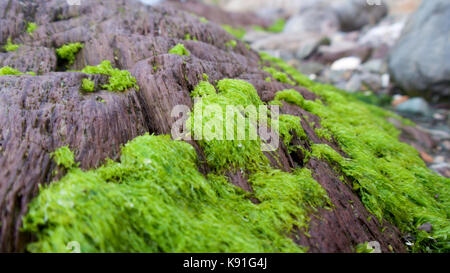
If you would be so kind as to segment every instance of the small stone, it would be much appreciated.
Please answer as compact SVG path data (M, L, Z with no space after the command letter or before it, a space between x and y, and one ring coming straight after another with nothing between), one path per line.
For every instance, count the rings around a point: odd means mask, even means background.
M363 64L363 69L368 71L369 72L381 74L385 72L385 69L383 69L383 66L386 66L383 60L379 59L372 59L374 60L370 60Z
M382 75L381 82L382 87L385 88L389 87L390 79L390 75L386 73Z
M418 230L422 230L428 233L431 233L432 231L432 226L431 224L427 222L427 223L422 224L419 228L418 226Z
M435 113L433 116L434 119L439 120L444 120L445 118L445 116L439 113Z
M345 87L346 90L351 92L355 92L361 90L362 81L360 76L358 74L354 74L348 82Z
M437 156L434 161L436 163L444 163L445 161L445 157L443 156Z
M320 74L325 67L325 66L317 62L303 62L305 63L301 63L298 67L298 70L302 73L307 75L310 74Z
M425 162L428 163L433 163L434 161L433 157L432 157L428 154L425 152L420 152L420 155Z
M361 64L361 60L357 57L344 57L346 58L342 58L334 62L331 67L332 70L339 70L337 71L344 70L355 70L359 68Z
M407 114L411 114L425 116L431 116L431 111L428 103L422 98L416 97L418 98L413 98L406 101L396 106L396 110Z
M392 106L395 107L400 104L408 100L409 100L409 96L407 96L395 95L392 102Z

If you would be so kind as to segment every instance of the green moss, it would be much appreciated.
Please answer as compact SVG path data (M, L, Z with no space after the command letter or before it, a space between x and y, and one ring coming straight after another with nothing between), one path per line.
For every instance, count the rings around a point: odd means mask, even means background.
M5 51L9 51L7 52L14 51L15 51L21 46L17 44L13 44L10 36L7 40L7 44L3 47Z
M167 136L143 135L126 144L122 149L120 162L109 162L96 170L84 171L77 168L69 169L68 174L58 182L40 190L38 197L31 203L28 214L23 218L24 230L35 234L37 241L27 246L30 252L68 252L66 245L73 240L79 242L82 252L305 252L304 248L298 246L288 237L294 226L307 227L307 214L316 207L327 205L329 201L325 192L313 178L308 170L300 169L291 174L275 170L261 171L252 175L249 180L254 189L254 195L261 200L260 205L248 201L249 194L234 186L223 176L211 173L205 178L198 170L195 148L188 144L172 140Z
M400 119L397 115L373 105L365 104L347 93L332 86L315 83L279 59L262 54L263 59L287 73L301 86L306 87L321 97L321 101L306 101L297 105L306 109L321 118L321 126L329 131L349 158L345 159L328 146L313 145L313 156L319 157L324 156L329 160L338 164L343 173L353 181L354 187L358 192L365 207L380 220L385 219L395 224L404 232L409 232L415 235L417 239L411 250L416 251L429 251L446 252L450 251L450 223L449 219L450 211L450 180L440 176L428 169L414 148L397 140L400 132L390 123L386 120L388 117ZM417 230L417 226L430 221L433 227L432 235Z
M258 31L265 31L275 33L279 33L283 31L285 26L286 22L284 19L280 18L281 19L277 19L272 25L267 28L264 28L260 26L255 26L252 28Z
M7 66L0 68L0 76L9 75L24 75L26 74L34 76L37 74L33 72L31 72L23 73L18 70L15 69L8 66Z
M190 40L197 41L197 39L195 36L193 39L189 33L187 33L184 38L184 40Z
M83 79L82 84L82 90L86 92L94 92L95 88L95 84L92 80L88 79Z
M279 102L283 101L287 102L291 104L297 105L303 108L304 107L304 103L305 101L302 95L297 91L293 89L284 89L286 90L278 91L275 96L274 101L279 101Z
M51 156L53 159L57 164L59 166L65 167L66 169L70 169L77 166L73 152L70 150L68 146L64 146L57 149L52 153L51 152Z
M103 85L102 88L105 88L110 91L123 91L132 88L139 90L139 88L136 83L136 79L132 76L130 72L125 70L121 70L116 68L112 68L110 61L104 59L99 65L95 66L86 66L81 72L89 74L101 74L109 76L109 84Z
M254 115L246 115L243 110L237 107L257 106L264 105L253 86L246 81L225 79L217 82L218 93L210 83L203 81L196 87L192 94L197 100L187 124L191 131L192 136L196 139L202 139L198 141L208 155L207 162L210 167L216 171L222 173L228 170L247 169L256 170L269 164L268 160L261 151L261 141L256 134ZM226 115L227 107L236 107L233 115ZM235 127L236 119L242 121L243 128ZM244 130L245 134L241 141L237 130ZM205 132L206 123L209 127L209 131ZM222 135L216 134L221 129ZM210 108L215 106L219 107L219 109ZM223 115L217 114L219 110ZM195 121L200 119L200 123ZM231 124L234 128L230 128Z
M65 45L64 45L56 50L57 56L61 59L67 61L68 66L72 65L74 63L76 54L84 47L84 45L80 43L70 43Z
M199 21L203 23L208 23L209 21L204 17L199 17Z
M190 56L190 52L187 50L183 44L179 43L171 49L170 49L168 53L172 54L176 54L180 56Z
M280 82L285 83L291 84L292 85L296 85L294 81L292 81L286 73L279 71L274 68L270 67L265 67L262 69L272 75L272 77Z
M368 242L365 243L361 244L360 244L356 246L356 253L372 253L373 251L373 250L368 244Z
M279 120L279 133L282 138L284 141L285 146L288 147L289 152L290 151L296 148L290 145L293 136L292 132L295 132L296 136L301 139L307 140L308 139L301 125L301 122L300 117L298 117L290 115L280 115Z
M236 40L232 40L228 41L225 45L227 47L235 48L237 45L237 44Z
M316 127L318 128L314 128L314 130L315 132L318 137L326 140L330 142L332 141L332 135L328 129L324 128Z
M195 88L191 93L191 97L201 97L205 96L212 95L216 94L216 90L215 87L208 82L206 81L201 81Z
M37 28L37 24L33 22L29 22L28 21L27 26L26 32L30 34L32 34Z
M246 32L246 30L242 28L235 28L229 25L223 24L222 27L223 29L238 39L240 39L240 40L245 36Z
M203 72L202 77L204 81L208 81L209 80L209 76L205 73L204 74Z
M0 69L0 76L9 75L22 75L25 74L15 69L8 66L6 66L1 68Z

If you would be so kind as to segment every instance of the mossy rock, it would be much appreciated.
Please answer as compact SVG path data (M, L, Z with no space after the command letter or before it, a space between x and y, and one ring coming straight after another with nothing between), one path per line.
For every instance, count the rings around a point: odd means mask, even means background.
M236 38L215 24L200 22L196 16L167 6L146 7L136 1L92 3L89 9L51 9L46 5L36 5L37 14L50 14L44 18L29 18L51 32L57 30L50 18L61 18L68 31L83 32L83 50L76 53L77 61L72 68L85 73L70 71L33 76L19 75L0 76L0 187L8 190L0 195L0 251L67 252L69 243L77 241L83 252L367 252L367 242L378 241L383 252L449 252L449 181L428 169L414 148L397 140L400 133L387 119L392 118L411 125L394 114L363 102L334 87L316 83L278 59L251 51L240 41L230 44ZM180 121L194 137L197 129L206 127L204 123L196 124L194 119L204 107L216 104L220 109L229 106L259 107L269 128L278 126L270 107L280 106L279 132L282 137L278 148L270 151L261 150L264 141L259 133L251 140L232 141L212 139L190 140L174 139L172 129ZM26 31L14 34L23 44L24 54L35 55L37 46L53 50L47 38L40 29L33 33L33 41ZM243 111L236 114L251 130L254 120ZM70 35L62 35L54 42L60 46L75 42ZM177 105L185 105L189 114L178 120L180 114L172 112ZM416 228L427 222L433 226L431 234ZM31 62L25 71L39 71L39 63ZM219 117L212 115L206 119L213 124L221 125ZM17 5L16 14L27 13L27 5ZM2 62L18 52L8 52L0 57ZM407 246L402 239L404 235L414 239ZM187 32L198 40L185 40ZM78 23L81 10L86 21Z

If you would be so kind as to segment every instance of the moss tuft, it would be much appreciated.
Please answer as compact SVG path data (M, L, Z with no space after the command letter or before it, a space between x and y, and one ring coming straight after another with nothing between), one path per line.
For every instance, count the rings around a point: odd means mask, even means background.
M32 34L37 28L38 27L36 23L32 22L28 22L27 25L27 27L26 32L30 34Z
M274 68L270 67L265 67L262 69L272 75L272 77L282 83L287 83L291 85L296 85L294 81L292 81L286 73L279 71Z
M95 88L95 82L91 81L93 80L87 79L83 79L82 82L82 90L86 92L94 92Z
M5 51L9 51L8 52L12 51L16 51L20 46L19 44L13 44L10 36L7 40L7 42L5 46L3 47Z
M75 158L73 153L69 148L68 146L64 146L57 149L52 153L51 152L51 156L53 159L57 164L59 166L65 167L66 169L70 169L77 166L75 162Z
M297 91L293 89L284 89L286 90L278 91L275 96L274 101L275 102L280 101L278 102L284 101L289 103L292 104L300 106L302 108L304 108L304 103L305 101L302 95Z
M95 66L86 66L81 72L88 74L101 74L109 76L109 84L103 85L102 88L105 88L110 91L122 91L126 90L130 88L135 88L139 91L139 88L136 83L136 79L133 77L129 71L123 70L118 69L111 66L111 62L107 60L103 60L99 65Z
M23 73L18 70L15 69L8 66L7 66L0 68L0 76L11 75L25 75L25 74L34 76L37 74L33 72L31 72Z
M223 29L235 37L240 40L245 36L246 32L246 30L242 28L235 28L229 25L223 24L222 27Z
M287 21L281 18L279 19L277 19L272 25L267 28L266 28L259 26L255 26L252 28L258 31L265 31L275 33L280 33L284 30L286 22Z
M8 66L6 66L1 68L0 69L0 76L9 75L22 75L25 74L15 69Z
M232 40L228 41L225 45L227 47L234 48L238 45L237 44L236 40Z
M56 50L57 56L61 59L67 61L67 65L69 66L73 64L75 60L75 56L84 46L83 44L79 43L71 43L64 45Z
M183 44L179 43L171 49L170 49L168 53L171 54L176 54L180 56L190 56L190 52L187 50Z

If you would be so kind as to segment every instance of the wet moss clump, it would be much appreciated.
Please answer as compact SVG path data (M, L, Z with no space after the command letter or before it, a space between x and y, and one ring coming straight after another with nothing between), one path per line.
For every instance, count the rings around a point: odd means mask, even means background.
M272 77L282 83L287 83L292 85L296 85L295 82L290 79L286 73L279 71L271 67L265 67L262 69L272 75Z
M281 33L284 29L286 24L286 20L281 18L279 19L278 19L271 25L267 28L266 28L259 26L255 26L252 28L258 31L263 31L275 33Z
M28 21L27 26L26 32L30 34L32 34L37 28L38 27L36 23L30 22L29 23Z
M222 25L221 25L223 29L235 37L240 40L245 36L246 32L246 30L242 28L235 28L229 25L224 24Z
M80 43L70 43L65 45L64 45L56 50L57 56L61 59L66 61L68 66L72 65L74 63L76 54L84 47L84 45Z
M225 46L230 48L234 48L238 45L237 44L236 40L232 40L228 41L225 45Z
M37 239L26 248L32 252L68 252L67 243L75 241L80 244L81 252L302 252L306 250L293 242L288 236L295 226L307 227L307 212L312 208L329 204L325 192L306 169L300 169L291 174L275 170L260 171L250 176L249 181L254 189L254 194L262 203L254 204L248 198L250 194L232 185L224 176L212 173L205 176L198 172L196 150L188 143L171 140L169 136L143 135L123 146L119 163L110 161L98 169L86 171L73 167L68 169L68 174L59 181L41 189L39 195L30 205L29 213L23 218L25 231L34 233ZM72 161L63 160L67 166L73 166Z
M31 75L35 76L36 74L37 73L31 72L23 73L16 69L12 68L8 66L6 66L1 68L0 69L0 76L11 75Z
M95 82L91 81L93 80L87 79L83 79L82 82L82 90L86 92L94 92L95 88Z
M10 36L7 40L7 42L5 46L3 47L5 51L9 52L11 51L15 51L21 46L18 44L14 44L11 39L11 38Z
M56 163L59 166L65 167L67 169L71 169L72 167L76 167L77 165L75 162L75 158L73 153L68 146L64 146L55 150L51 155L52 158Z
M100 74L109 76L109 83L101 86L110 91L123 91L132 88L139 90L135 77L133 77L129 71L117 69L112 67L111 62L107 60L103 60L99 65L95 66L86 66L81 72L88 74Z
M190 52L187 50L183 44L180 43L176 45L171 49L170 49L168 53L173 54L175 54L181 56L190 56Z
M253 86L245 81L224 79L217 83L218 90L212 85L205 81L200 82L191 94L196 100L187 125L194 139L199 139L199 143L203 148L208 156L207 160L210 167L218 172L224 172L230 169L235 170L240 168L256 170L268 164L268 160L261 151L261 141L257 135L255 128L253 124L257 121L255 117L258 113L242 113L244 109L240 109L239 107L255 106L255 108L263 104ZM232 114L227 115L227 107L235 112ZM235 120L241 121L242 126L237 127ZM238 134L238 130L244 130L241 139Z
M416 238L411 247L411 251L423 251L446 252L450 251L450 179L445 178L428 169L416 150L398 139L400 132L386 118L395 118L407 122L396 115L373 105L369 105L360 101L347 93L332 86L313 82L305 76L279 59L261 53L262 59L286 73L296 81L299 86L306 87L321 97L320 100L303 102L284 97L291 103L294 103L321 118L321 125L339 144L348 157L343 157L327 145L313 145L313 157L324 157L337 166L352 182L366 208L381 221L385 219L397 225L401 231L410 233ZM431 234L416 228L427 222L432 224L433 230Z

